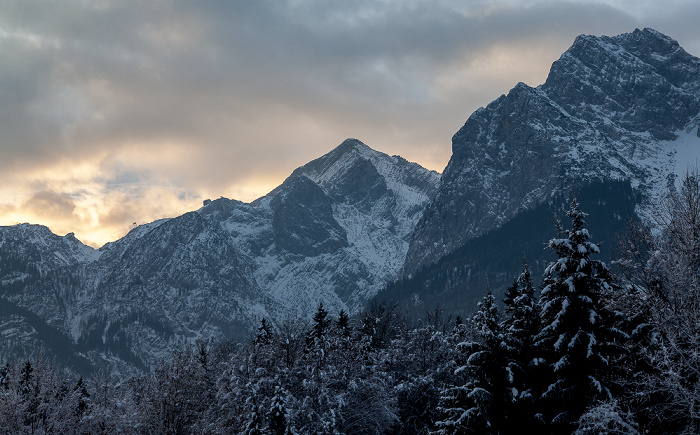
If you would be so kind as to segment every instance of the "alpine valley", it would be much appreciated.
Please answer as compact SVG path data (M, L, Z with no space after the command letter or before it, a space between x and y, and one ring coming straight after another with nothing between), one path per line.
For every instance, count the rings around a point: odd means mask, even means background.
M470 313L488 285L500 294L518 273L523 256L527 257L535 276L540 276L546 260L545 241L556 235L553 215L575 194L587 214L592 236L602 243L602 259L613 259L616 238L631 218L652 221L654 205L700 157L700 60L685 52L674 40L649 28L613 37L580 36L553 66L545 83L535 88L520 83L487 106L474 112L453 138L451 158L442 175L397 156L387 156L354 139L348 139L327 154L295 170L283 184L250 204L228 199L207 200L199 210L136 227L124 237L95 251L69 234L61 238L44 226L25 224L0 228L0 356L9 360L25 358L41 349L82 373L103 366L122 374L151 369L177 347L200 340L243 339L264 317L277 325L310 317L320 302L331 312L360 313L375 297L399 300L416 310L447 307L459 314Z

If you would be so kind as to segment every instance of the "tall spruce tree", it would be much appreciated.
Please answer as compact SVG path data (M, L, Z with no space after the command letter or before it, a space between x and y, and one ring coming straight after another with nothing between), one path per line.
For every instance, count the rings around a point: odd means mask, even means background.
M260 326L258 328L257 333L254 340L254 344L259 345L266 345L271 343L273 338L273 331L271 327L265 318L262 318Z
M538 364L537 353L534 348L534 339L540 328L540 321L535 292L530 270L525 259L523 259L522 272L507 290L504 300L506 318L502 327L508 355L508 378L512 394L512 401L507 411L508 417L507 421L508 427L504 432L529 431L534 431L539 422L535 417L535 398L541 390L541 386L538 382L542 377L542 367Z
M537 349L549 368L549 378L539 406L546 422L551 425L549 429L552 433L571 433L578 418L594 403L611 399L615 391L613 374L615 357L620 353L619 341L624 337L614 326L612 313L603 305L603 294L612 290L611 276L604 262L591 259L591 255L599 253L599 248L592 242L584 220L585 214L579 210L579 205L575 197L566 214L572 220L571 230L560 229L560 238L549 240L549 246L559 257L546 268L539 305L542 325L540 333L535 337Z
M313 317L313 321L312 328L307 337L307 346L311 348L316 347L320 347L325 339L329 327L331 322L328 318L328 312L324 309L322 301L320 302L316 312Z
M341 309L338 316L338 320L336 321L336 325L341 335L346 336L349 334L349 318L348 313Z
M439 434L498 434L504 424L507 405L510 401L506 370L507 362L507 351L496 301L489 287L472 320L476 333L476 341L459 343L459 347L467 356L466 365L459 367L455 373L466 375L467 382L463 385L449 388L443 393L440 407L444 416L443 420L438 422Z

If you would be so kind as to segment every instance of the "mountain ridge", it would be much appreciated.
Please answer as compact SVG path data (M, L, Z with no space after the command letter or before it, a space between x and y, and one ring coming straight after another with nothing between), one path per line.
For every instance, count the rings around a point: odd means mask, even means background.
M357 313L389 283L399 283L409 289L428 288L437 301L442 292L468 300L483 291L480 280L464 285L490 263L503 263L519 248L503 237L516 234L531 252L534 243L507 223L539 221L561 197L581 188L616 227L631 213L648 219L654 203L700 152L700 60L686 53L674 40L649 28L613 37L580 36L553 65L546 82L535 88L520 83L485 107L475 111L452 137L453 155L442 175L401 158L376 151L356 139L347 139L326 154L294 170L281 185L251 203L224 198L204 202L201 209L136 227L122 238L94 251L69 234L62 238L39 226L0 227L0 296L18 308L10 313L0 313L0 353L25 354L52 331L73 341L73 354L87 357L96 367L110 366L121 372L151 367L175 347L201 340L242 339L262 317L280 325L287 320L308 318L321 301L329 311ZM511 271L485 271L480 278L505 280L519 265ZM391 290L405 300L414 296L395 284ZM411 282L413 275L427 276L423 282Z
M651 29L638 30L614 37L579 36L574 43L553 65L545 83L535 88L520 83L485 107L476 110L453 137L453 154L441 178L441 187L416 228L403 272L404 276L454 250L467 241L503 224L524 209L528 209L573 186L600 178L629 179L643 194L640 214L648 214L652 202L660 196L668 184L666 178L676 173L674 157L665 154L678 154L676 141L692 134L700 119L700 60L686 53L677 42Z
M320 158L294 171L278 188L250 203L222 198L205 202L201 209L133 228L127 235L96 250L82 244L70 234L63 238L54 235L45 227L18 226L0 228L0 241L9 239L8 235L29 228L41 236L24 238L30 247L36 238L36 262L45 264L46 271L33 270L19 275L16 262L4 262L8 270L0 278L5 284L0 295L20 307L29 308L58 332L66 333L97 366L117 364L118 370L127 371L132 367L151 367L161 358L166 357L175 344L199 340L241 338L263 317L274 323L288 318L309 318L320 302L331 310L355 313L390 280L397 277L408 247L408 235L437 186L439 175L415 164L376 151L356 140L346 141ZM0 242L0 259L5 260L16 245ZM36 335L26 323L24 341L36 343ZM71 244L79 255L69 256ZM13 284L19 291L11 292L9 284ZM41 243L42 237L55 244ZM17 325L16 315L9 324Z

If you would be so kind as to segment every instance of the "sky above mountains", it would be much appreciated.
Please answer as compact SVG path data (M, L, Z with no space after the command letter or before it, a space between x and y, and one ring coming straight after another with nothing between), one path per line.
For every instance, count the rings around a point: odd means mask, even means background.
M544 81L552 63L571 45L577 34L614 35L649 26L676 39L691 54L700 56L700 34L697 30L700 1L639 1L389 0L331 2L324 0L155 1L0 1L0 226L26 222L48 225L57 234L71 233L95 247L124 235L132 226L199 208L203 199L224 196L250 202L275 187L295 168L329 151L348 137L356 137L377 150L401 156L441 172L451 155L451 137L474 110L489 103L521 81L535 87Z

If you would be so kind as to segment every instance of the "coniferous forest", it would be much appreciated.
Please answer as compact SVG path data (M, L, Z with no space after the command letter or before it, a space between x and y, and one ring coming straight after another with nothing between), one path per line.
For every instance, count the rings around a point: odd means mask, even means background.
M200 343L178 351L148 375L118 380L103 372L77 379L42 357L0 368L0 419L4 433L86 433L403 434L505 434L522 433L569 434L700 433L700 178L695 171L659 207L653 229L634 221L616 244L614 260L609 266L597 259L600 249L587 228L585 206L573 198L548 246L555 259L546 266L541 286L536 288L526 258L501 299L488 286L476 312L469 318L452 317L437 308L418 318L409 317L396 303L375 301L364 313L351 319L345 312L331 313L319 304L310 322L264 318L246 343Z

